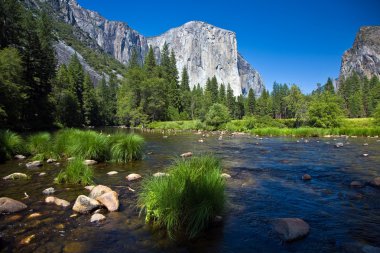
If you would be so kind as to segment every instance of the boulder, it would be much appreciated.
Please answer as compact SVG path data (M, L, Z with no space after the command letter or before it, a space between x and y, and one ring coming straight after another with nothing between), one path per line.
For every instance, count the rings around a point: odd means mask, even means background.
M100 205L100 203L96 200L88 197L84 195L79 195L77 198L73 207L73 210L80 213L87 213L99 207Z
M111 171L106 174L108 175L114 175L119 173L116 171Z
M40 167L43 165L41 161L34 161L26 163L26 166L28 169Z
M111 191L103 194L100 196L96 198L96 200L106 207L110 212L117 211L119 207L119 202L118 195L115 191Z
M47 203L53 203L57 205L58 206L67 207L71 204L67 201L62 199L60 199L56 197L50 196L45 199L46 204Z
M302 176L302 180L307 181L307 180L311 180L312 179L311 175L307 174L305 174Z
M13 173L7 176L3 177L4 180L8 180L21 179L26 179L29 177L26 175L27 174L21 173L15 172L17 173Z
M283 240L287 242L292 241L303 238L304 237L309 233L310 228L308 224L303 220L298 218L278 218L280 219L276 219L273 223L274 229L280 236Z
M158 172L153 174L154 177L158 177L169 176L169 174L167 173Z
M58 162L56 161L58 160L54 159L51 158L47 160L47 163L53 163Z
M23 203L19 201L6 197L1 197L0 200L0 213L11 213L18 212L27 208L27 206Z
M134 173L130 174L125 178L129 181L132 181L137 180L141 178L142 178L142 176L138 174Z
M190 157L194 154L191 152L187 152L180 155L180 156L184 158L189 157Z
M380 187L380 177L378 177L374 178L374 179L370 181L370 185L376 187Z
M90 166L88 165L94 165L98 163L97 161L93 160L85 160L84 159L83 164Z
M226 173L222 173L221 176L222 177L226 179L232 178L230 177L232 176Z
M43 194L48 194L46 195L52 194L56 191L55 190L53 187L49 187L51 188L48 188L44 190L43 189Z
M89 221L94 222L98 222L106 219L107 218L103 215L99 213L96 213L91 216L91 220Z
M15 155L14 158L17 159L22 160L27 158L23 155L17 154L19 155Z
M112 189L106 186L102 185L98 185L94 187L91 191L89 195L89 198L95 199L100 196L104 194L104 193L111 192L112 190Z
M341 142L339 142L335 144L335 147L338 148L342 147L345 145Z

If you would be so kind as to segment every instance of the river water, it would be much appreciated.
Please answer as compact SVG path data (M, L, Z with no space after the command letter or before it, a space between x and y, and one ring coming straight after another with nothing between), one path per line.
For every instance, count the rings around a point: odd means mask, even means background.
M26 169L24 161L11 161L0 165L0 176L3 177L14 172L22 172L31 176L31 180L0 181L0 195L20 200L28 205L28 210L14 214L0 215L0 252L7 252L344 252L355 249L351 245L369 245L380 248L380 190L367 185L361 188L350 188L350 183L355 180L365 183L380 175L380 142L375 138L311 138L307 140L294 138L257 138L249 135L235 136L224 136L222 140L218 140L218 135L206 136L204 144L197 141L202 137L192 132L172 134L164 133L169 137L164 139L162 133L137 132L143 135L146 141L144 160L123 165L102 163L94 166L95 183L106 185L118 192L121 206L118 212L110 213L103 211L107 219L99 224L90 223L90 214L71 217L74 212L69 208L65 209L44 203L43 190L49 187L57 189L53 196L68 200L72 205L79 194L89 194L82 186L70 185L55 185L52 180L64 166L64 162L59 166L45 164L39 169ZM197 154L208 152L213 153L222 160L223 171L231 175L226 188L228 202L222 225L212 227L196 240L175 242L167 238L164 231L158 231L145 224L136 207L136 200L141 182L127 182L125 176L131 173L139 173L145 178L157 172L164 172L172 159L187 151ZM304 219L310 226L310 233L306 238L290 243L284 243L273 230L271 223L274 218L296 217ZM312 181L304 181L300 178L306 173L312 176ZM340 148L333 147L336 142L349 143ZM22 240L29 236L33 236L28 244L21 244ZM28 218L28 214L39 212L40 217ZM117 175L109 176L105 173L114 170L119 171ZM38 176L42 172L46 172L46 176ZM23 199L26 192L30 198ZM128 187L132 188L136 192L129 191Z

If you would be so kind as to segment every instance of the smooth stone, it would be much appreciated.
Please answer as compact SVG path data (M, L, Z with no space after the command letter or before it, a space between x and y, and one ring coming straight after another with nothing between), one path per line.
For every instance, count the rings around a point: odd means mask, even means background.
M186 157L190 157L194 154L191 152L187 152L180 155L180 156L184 158Z
M39 176L45 176L47 174L45 172L41 172L40 174L39 172Z
M0 200L0 213L11 213L18 212L27 208L27 206L23 203L19 201L6 197L1 197Z
M15 172L17 173L13 173L7 176L3 177L4 180L8 180L21 179L26 179L29 177L26 175L27 174L21 173Z
M91 186L85 186L84 188L89 191L93 191L91 190L96 186L93 185L89 185Z
M93 160L84 160L83 164L88 165L94 165L98 163L97 161Z
M80 213L87 213L99 207L100 205L100 203L94 199L88 197L84 195L79 195L77 198L73 207L73 210Z
M28 219L37 218L35 217L40 217L41 215L41 213L34 213L30 214L27 218Z
M32 168L41 167L43 165L41 161L34 161L26 163L26 167L28 168Z
M29 236L28 236L21 240L20 244L25 245L29 244L34 237L35 239L35 235L34 234Z
M364 184L358 181L352 181L350 184L351 187L363 187L364 185Z
M70 161L75 159L75 157L71 157L67 158L67 161Z
M57 206L68 207L70 204L71 203L67 201L56 197L50 196L48 197L46 197L45 200L46 203L53 203L57 205Z
M280 219L276 219L273 223L274 227L274 229L280 236L284 241L288 242L303 238L304 237L308 234L310 230L310 226L303 220L298 218L278 218Z
M23 155L15 155L14 158L17 159L22 160L27 158Z
M203 139L199 139L198 141L199 143L203 143L205 141Z
M49 158L47 161L47 163L54 163L58 161L55 159Z
M374 179L370 181L370 185L376 187L380 187L380 177L378 177L374 178Z
M343 147L345 145L341 142L337 143L336 142L335 147L338 148Z
M154 177L158 177L169 176L169 174L167 173L158 172L153 174Z
M168 138L168 136L163 136L164 139Z
M92 215L91 218L91 222L98 222L106 219L107 218L103 215L99 213L96 213Z
M363 146L368 146L368 143L364 143Z
M226 179L232 178L230 177L232 176L226 173L222 173L221 176L222 177Z
M48 194L46 195L52 194L56 191L55 190L53 187L49 187L51 188L48 188L44 190L43 189L43 194Z
M114 175L119 173L116 171L111 171L106 174L108 175Z
M111 192L112 190L112 189L106 186L102 185L98 185L94 187L91 191L89 195L89 198L95 199L100 196L108 192Z
M117 211L119 207L119 202L118 195L119 194L114 191L113 191L102 194L101 196L100 196L96 198L96 200L106 207L110 212Z
M368 157L368 154L364 153L366 154L363 154L363 157Z
M302 176L302 180L306 180L304 181L311 180L312 179L311 175L307 174L305 174Z
M138 174L134 173L130 174L125 178L129 181L132 181L142 178L142 176Z

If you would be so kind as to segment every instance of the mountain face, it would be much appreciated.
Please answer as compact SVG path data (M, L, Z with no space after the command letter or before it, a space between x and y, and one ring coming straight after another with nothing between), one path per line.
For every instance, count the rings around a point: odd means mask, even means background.
M368 26L364 27L361 27L356 37L352 48L351 48L344 53L342 60L339 80L343 80L351 75L355 72L361 76L369 78L376 76L380 79L380 26Z
M174 50L177 61L177 68L181 72L184 66L187 68L192 86L198 84L205 86L206 79L216 75L218 82L231 85L235 95L246 94L251 87L257 95L261 94L264 85L259 73L238 53L237 48L236 33L218 28L212 25L202 22L191 21L178 28L174 28L159 36L147 38L131 28L124 22L110 21L101 16L99 13L82 8L75 0L40 0L49 4L60 18L60 19L69 24L80 29L83 32L76 37L81 41L91 39L90 47L100 48L123 64L128 64L134 49L138 52L140 62L142 62L150 46L154 48L157 58L160 58L159 52L165 43L169 45L169 50Z

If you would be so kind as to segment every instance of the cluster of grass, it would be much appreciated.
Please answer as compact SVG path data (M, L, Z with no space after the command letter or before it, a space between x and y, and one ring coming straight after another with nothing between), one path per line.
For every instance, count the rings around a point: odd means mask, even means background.
M59 173L55 180L56 183L63 183L76 184L89 185L93 183L93 172L91 168L83 163L83 159L79 158L75 158L75 159L69 161L67 167Z
M153 122L149 123L148 128L156 129L171 130L169 129L184 130L189 130L200 129L204 129L205 125L200 121L198 120L188 120L186 121L171 121Z
M33 155L33 159L38 160L44 160L50 158L57 158L57 156L53 149L52 141L52 137L50 133L45 132L41 132L41 133L34 134L29 136L26 141L27 145L26 144L27 152Z
M0 162L4 162L4 161L9 159L16 154L24 152L23 141L23 140L20 135L8 130L4 130L6 131L0 131Z
M142 186L142 190L139 196L138 203L141 213L145 213L145 220L166 229L170 237L174 238L178 235L184 235L189 238L193 238L199 235L210 223L213 219L223 211L225 200L225 192L224 194L225 183L224 179L220 176L221 168L219 161L215 158L209 155L202 156L184 160L176 160L173 165L168 169L169 176L155 178L150 178L143 182Z
M127 135L123 134L117 134L111 137L111 151L110 149L111 156L111 160L115 162L126 162L136 160L141 160L143 152L142 151L144 143L144 139L140 136L135 134L131 134Z

